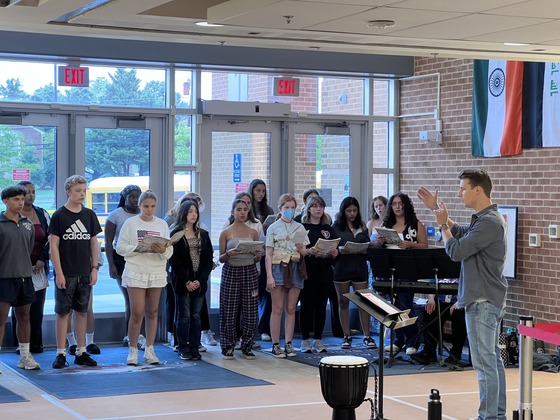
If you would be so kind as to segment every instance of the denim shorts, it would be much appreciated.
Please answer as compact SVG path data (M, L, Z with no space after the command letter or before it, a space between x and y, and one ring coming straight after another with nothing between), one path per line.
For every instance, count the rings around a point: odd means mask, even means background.
M284 272L287 267L281 264L272 264L272 273L276 286L284 286ZM304 281L301 277L299 273L299 264L293 263L292 266L292 288L303 289L304 285Z
M56 288L55 293L55 313L59 315L67 315L70 311L71 308L80 313L86 313L87 311L92 288L89 284L90 280L89 276L65 276L66 284L66 288L62 289Z

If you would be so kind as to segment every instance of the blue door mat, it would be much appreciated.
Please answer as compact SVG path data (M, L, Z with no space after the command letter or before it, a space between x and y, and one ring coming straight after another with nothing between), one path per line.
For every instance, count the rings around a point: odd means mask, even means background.
M67 358L69 366L63 369L53 369L51 366L56 356L54 350L33 356L41 365L41 370L29 371L16 368L18 357L15 353L3 353L2 358L3 362L36 386L60 399L88 398L132 394L191 390L268 385L272 383L239 374L203 361L181 361L171 348L161 345L155 345L155 351L160 360L160 365L148 365L142 362L143 352L139 351L139 366L126 366L127 347L102 347L102 354L93 356L98 363L98 367L84 367L75 365L73 355Z

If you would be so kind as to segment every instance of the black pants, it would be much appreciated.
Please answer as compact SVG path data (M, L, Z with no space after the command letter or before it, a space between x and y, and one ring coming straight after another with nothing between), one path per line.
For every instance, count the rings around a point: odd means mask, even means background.
M464 309L455 309L452 314L448 309L454 304L440 301L441 320L442 326L447 320L451 320L452 326L452 335L451 339L452 345L450 352L453 356L460 360L464 344L467 336L467 332L465 320L465 313ZM437 312L435 309L430 315L424 309L422 322L423 326L428 325L424 335L424 352L435 355L439 337L438 329Z

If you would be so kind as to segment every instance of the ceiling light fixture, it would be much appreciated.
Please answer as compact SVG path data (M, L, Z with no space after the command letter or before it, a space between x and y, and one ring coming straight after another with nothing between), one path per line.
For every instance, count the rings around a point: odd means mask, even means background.
M503 44L506 46L526 46L530 44L525 43L509 42L504 42Z
M220 27L225 25L217 24L213 24L209 23L206 21L199 21L201 22L196 22L197 27L198 26L209 27Z
M378 20L372 20L367 22L367 26L371 28L380 29L385 29L390 28L395 26L395 21L391 20L387 20L382 19Z

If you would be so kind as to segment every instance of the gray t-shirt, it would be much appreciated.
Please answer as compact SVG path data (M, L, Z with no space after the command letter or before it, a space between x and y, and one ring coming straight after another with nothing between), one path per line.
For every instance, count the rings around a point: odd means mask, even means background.
M116 226L114 239L113 244L114 249L116 249L116 245L119 237L120 231L125 221L130 218L136 216L136 214L129 213L125 211L123 207L119 207L111 212L108 216L106 220L112 223Z

